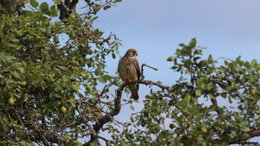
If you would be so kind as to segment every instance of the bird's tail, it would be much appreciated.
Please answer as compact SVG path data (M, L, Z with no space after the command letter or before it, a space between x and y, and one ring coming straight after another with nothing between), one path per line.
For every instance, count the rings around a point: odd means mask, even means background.
M138 100L139 98L138 92L139 88L139 85L137 84L130 84L129 87L130 90L132 95L131 94L131 98L135 99L133 100Z

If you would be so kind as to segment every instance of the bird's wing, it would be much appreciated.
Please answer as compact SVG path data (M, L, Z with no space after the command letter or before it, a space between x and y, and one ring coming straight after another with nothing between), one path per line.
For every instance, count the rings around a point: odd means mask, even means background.
M120 68L122 60L122 58L120 58L118 65L118 69L117 70L119 74L120 72Z
M141 75L139 63L137 59L136 58L133 62L135 68L138 78L139 80Z

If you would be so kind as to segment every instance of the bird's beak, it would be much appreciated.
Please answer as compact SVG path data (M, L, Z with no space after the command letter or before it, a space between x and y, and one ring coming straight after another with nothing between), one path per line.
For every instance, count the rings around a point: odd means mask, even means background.
M138 55L137 51L136 53L135 53L137 57Z

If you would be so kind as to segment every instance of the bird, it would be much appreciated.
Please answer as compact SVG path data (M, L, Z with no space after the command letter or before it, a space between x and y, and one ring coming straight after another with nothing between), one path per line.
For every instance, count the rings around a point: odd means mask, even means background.
M140 79L140 75L141 76L139 63L136 57L138 56L138 54L136 50L132 48L130 49L128 49L124 56L121 58L120 59L118 65L118 70L119 76L122 80L128 84L129 83ZM139 84L129 84L128 87L130 89L131 93L131 98L135 99L133 100L138 100L139 98L138 92L139 88Z

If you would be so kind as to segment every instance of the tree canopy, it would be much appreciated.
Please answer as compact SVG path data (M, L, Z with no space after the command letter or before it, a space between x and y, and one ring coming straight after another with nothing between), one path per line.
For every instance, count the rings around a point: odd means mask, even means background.
M249 138L260 136L260 65L256 60L244 61L239 56L235 60L225 59L214 59L211 54L206 59L203 55L203 48L197 46L195 37L187 44L181 43L173 56L169 55L167 62L173 64L170 69L180 74L179 79L170 85L165 85L159 81L146 80L142 79L128 84L141 84L158 87L158 90L151 90L150 94L146 95L143 101L145 107L139 112L133 113L128 122L116 121L115 116L121 113L122 102L132 104L133 100L122 101L122 93L126 92L127 85L121 82L116 74L111 74L105 70L106 60L110 55L114 58L118 57L118 50L121 46L120 41L113 33L107 35L101 30L94 27L93 23L96 19L99 11L108 9L122 0L84 0L84 13L76 13L79 0L54 0L52 5L46 2L40 3L35 0L2 0L0 6L0 145L32 145L37 144L50 145L54 144L69 145L93 145L100 144L101 139L109 145L190 145L194 144L209 145L219 144L221 145L246 143ZM106 131L110 134L112 139L102 136L102 131ZM116 87L116 95L114 90L110 87ZM80 142L79 139L84 139L84 143Z

